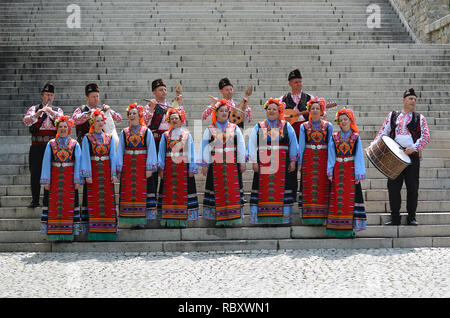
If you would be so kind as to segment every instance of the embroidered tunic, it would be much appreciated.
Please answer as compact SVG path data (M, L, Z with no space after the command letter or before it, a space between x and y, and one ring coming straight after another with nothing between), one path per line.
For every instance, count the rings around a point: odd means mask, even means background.
M146 178L146 171L156 172L157 168L157 160L155 143L151 132L146 126L136 125L138 126L125 128L121 133L119 140L119 146L117 152L117 171L121 172L120 187L119 218L119 224L141 225L146 224L148 218L156 218L156 200L150 200L150 191L149 184L150 178Z
M203 218L215 220L218 226L229 225L242 222L243 214L243 206L245 202L242 183L242 176L240 170L240 163L245 164L245 144L244 139L240 130L235 124L225 121L208 126L203 135L202 144L198 157L199 165L208 166L208 173L205 186L205 193L203 207Z
M194 174L198 172L195 156L195 152L193 140L189 132L181 128L177 128L164 133L161 139L158 155L158 167L164 171L164 176L160 184L158 200L158 212L163 226L187 226L187 221L198 219L198 201L194 177L189 177L189 172Z
M333 178L331 188L329 212L327 221L326 234L338 237L354 237L354 232L366 229L366 217L362 192L361 183L355 184L356 180L364 180L366 177L363 154L361 139L358 133L351 130L344 132L342 131L333 133L332 138L334 145L329 151L327 167L327 172L328 176Z
M251 224L266 224L270 223L275 224L286 224L291 222L292 207L294 200L294 191L297 180L295 175L289 174L288 170L290 161L298 161L298 147L297 140L294 129L288 122L276 120L272 121L268 119L257 124L254 128L250 136L248 148L248 160L252 163L258 163L260 171L254 173L250 203Z
M41 176L41 185L49 184L50 186L48 205L43 208L41 220L41 233L47 234L47 240L73 240L74 236L79 234L81 229L80 224L80 213L78 201L78 190L75 190L75 184L82 184L82 179L80 178L81 150L79 144L73 139L69 137L61 137L49 140L44 155Z
M303 224L324 224L328 215L330 183L327 177L327 162L329 149L334 145L331 138L333 127L328 121L321 120L317 122L307 121L300 126L299 145L299 166L301 166L301 176L299 200L299 208Z
M112 140L111 135L104 133L89 133L83 138L81 172L83 178L92 178L92 184L87 183L88 229L88 240L115 240L117 231L117 219L115 201L114 184L112 180L116 175L116 153L115 144Z

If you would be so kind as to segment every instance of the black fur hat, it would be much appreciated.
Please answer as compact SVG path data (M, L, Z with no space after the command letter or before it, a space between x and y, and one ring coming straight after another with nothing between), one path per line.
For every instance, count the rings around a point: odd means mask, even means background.
M87 96L90 94L88 93L95 92L99 92L99 88L97 84L95 83L89 83L91 84L87 84L85 88L85 95Z
M292 79L298 78L302 79L302 77L301 73L299 69L295 69L291 71L288 76L288 81L290 81Z
M229 85L234 86L230 83L232 82L227 78L222 78L219 82L219 84L218 85L220 90L224 87Z

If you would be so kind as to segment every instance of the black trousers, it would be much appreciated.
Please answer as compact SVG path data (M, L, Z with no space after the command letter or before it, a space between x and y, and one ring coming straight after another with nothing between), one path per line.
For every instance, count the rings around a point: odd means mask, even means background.
M39 204L40 198L40 193L41 189L40 180L43 158L46 148L46 144L36 144L30 146L29 155L30 184L31 185L32 203L35 204Z
M402 198L401 197L401 191L404 181L406 186L407 192L406 208L408 213L408 221L411 221L415 219L418 199L419 179L420 165L420 161L419 157L411 157L411 165L404 169L400 175L395 180L388 179L387 186L388 186L389 198L392 221L398 223L400 222L400 211Z

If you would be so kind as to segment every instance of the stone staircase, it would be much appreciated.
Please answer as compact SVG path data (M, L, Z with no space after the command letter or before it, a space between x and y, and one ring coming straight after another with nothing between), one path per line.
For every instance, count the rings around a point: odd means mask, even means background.
M275 1L195 1L167 0L163 1L133 0L125 4L121 1L84 1L80 4L81 29L67 28L67 7L73 2L66 0L42 1L21 1L0 2L0 143L0 251L186 251L317 248L354 248L450 246L450 80L450 45L420 45L414 44L387 0L377 2L381 10L381 29L369 29L366 24L369 0ZM278 97L288 91L287 75L290 70L299 67L304 77L304 91L354 108L364 147L372 140L390 110L401 109L402 91L413 86L419 94L417 110L426 116L431 133L431 142L423 153L418 211L419 227L404 226L392 227L381 226L389 220L389 207L385 177L366 160L368 179L362 183L368 218L368 229L347 240L327 238L323 227L302 227L296 207L292 226L266 227L249 225L248 203L245 208L246 217L242 226L222 229L203 219L191 223L187 229L161 229L157 222L149 222L145 229L137 231L121 227L117 242L86 242L84 236L71 243L50 243L39 233L40 209L26 209L30 199L29 173L27 165L30 137L21 120L27 108L39 102L39 89L49 80L56 85L55 103L69 115L84 102L84 85L96 81L101 89L101 102L108 104L124 115L126 106L133 102L144 103L143 98L151 97L151 82L158 77L164 78L168 85L169 98L173 98L175 85L183 84L183 104L187 112L187 125L193 134L197 148L205 125L199 119L204 109L210 102L208 95L218 95L217 81L226 75L234 83L236 101L241 99L248 85L255 85L250 102L255 120L243 130L247 141L251 127L264 118L263 104L268 97ZM244 175L244 188L249 202L252 173L249 169ZM205 178L200 173L196 178L200 202L202 202ZM336 109L328 111L328 119L333 122ZM117 128L125 127L126 119Z

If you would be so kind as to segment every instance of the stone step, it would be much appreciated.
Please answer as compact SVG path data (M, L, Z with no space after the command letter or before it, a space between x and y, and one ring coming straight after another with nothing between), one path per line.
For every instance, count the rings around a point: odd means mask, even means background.
M352 56L357 60L388 60L409 61L430 59L449 60L447 51L433 48L427 49L422 48L410 49L406 52L399 52L397 48L374 47L370 48L368 44L363 47L351 44L342 48L337 44L331 47L325 44L317 45L306 45L298 44L294 46L279 43L276 50L271 46L266 47L262 44L251 44L247 45L235 44L230 45L224 44L218 56L222 55L228 59L232 59L241 56L258 60L274 57L284 56L296 59L309 56L321 56L321 59L337 61ZM32 62L31 57L40 61L53 57L55 61L69 57L76 59L89 60L118 59L128 57L131 61L137 58L151 60L150 56L163 56L190 57L197 56L210 57L214 55L214 45L210 46L206 44L196 46L195 42L187 47L180 45L162 44L158 47L139 44L131 50L129 45L118 45L111 47L107 44L99 46L91 45L87 47L81 46L72 46L67 45L42 47L37 45L21 46L7 45L0 45L2 49L1 59L7 58L11 61L19 61L26 57L31 58L25 62ZM138 56L135 50L148 52L149 56Z
M278 227L252 227L230 228L196 228L174 229L150 229L134 230L120 229L117 238L117 242L156 242L161 241L186 242L193 241L197 242L220 241L237 241L244 240L248 241L269 240L298 239L330 239L325 232L325 227L309 226L282 226ZM357 232L355 238L408 238L431 237L450 237L450 225L422 225L420 226L368 226L366 230ZM46 243L46 236L37 231L0 231L0 243ZM86 234L82 234L75 240L79 242L87 242Z
M429 237L411 238L369 238L339 239L296 239L274 240L243 240L199 241L177 241L155 242L97 242L93 243L87 242L59 243L0 243L0 252L7 252L113 252L181 252L206 251L210 252L217 251L225 251L248 252L252 250L291 250L295 249L340 248L360 249L377 248L409 248L432 247L450 247L450 237Z
M203 79L207 78L214 82L223 75L233 74L232 79L236 80L240 79L244 80L256 77L255 72L248 72L244 71L240 68L228 73L225 69L220 69L218 73L202 73L201 70L187 73L180 69L161 71L155 70L151 76L142 73L122 72L119 77L113 73L96 72L87 71L83 74L59 74L46 71L46 73L26 74L3 74L2 79L5 81L15 81L28 80L45 82L50 78L54 81L69 81L70 79L84 81L88 78L94 78L98 81L119 80L124 80L129 81L139 80L142 86L148 82L159 76L166 78L169 89L176 86L180 80L199 79ZM305 89L314 78L339 81L341 78L344 82L346 79L354 81L358 79L364 80L371 76L374 79L378 79L398 81L408 81L420 76L415 72L404 72L404 70L397 72L346 72L340 72L323 69L305 72L302 67L302 73L305 80ZM443 72L442 73L430 72L423 72L419 74L423 80L448 80L448 74ZM268 78L286 79L287 70L278 69L272 71L277 74ZM257 78L262 79L264 74L258 74ZM177 82L173 86L170 80L170 78ZM287 82L284 91L288 88ZM317 76L318 72L322 76Z
M347 93L353 95L358 93L369 87L373 91L383 91L392 96L392 93L398 94L409 82L404 80L405 83L399 82L395 84L386 84L370 85L369 82L362 81L358 83L349 84L335 83L330 83L330 79L323 78L328 83L309 83L303 87L311 92L320 91L326 91L334 94L340 92L338 97L345 98ZM278 81L271 81L263 78L259 79L246 79L238 80L233 80L233 84L238 89L252 85L256 94L260 92L281 91L285 89L286 85L280 78ZM181 79L184 92L183 96L189 97L197 92L214 92L217 88L216 84L211 80ZM99 82L99 87L105 87L102 91L102 95L106 94L109 95L118 91L131 92L134 94L144 92L149 93L151 83L142 82L135 85L120 83L116 83L103 86ZM442 84L438 85L435 84L431 85L415 85L415 88L419 95L419 105L421 98L434 97L449 97L445 90L448 85ZM0 86L0 95L8 95L12 97L15 95L22 95L36 94L37 86L31 86L23 87L21 83L15 87L11 82L6 86ZM79 95L84 89L85 85L72 85L68 87L66 85L64 91L57 91L57 98L68 98L74 94ZM57 83L63 87L62 83ZM369 99L372 96L368 94Z
M379 87L385 89L398 86L413 85L417 91L425 90L429 92L433 88L444 88L450 83L450 79L416 79L410 78L396 79L388 78L383 80L383 83L374 83L373 78L360 78L356 83L354 79L324 78L305 78L303 84L305 91L308 86L312 86L327 85L332 86L341 85L344 87L357 87L362 86ZM281 85L286 84L282 78L277 79L261 78L250 78L250 74L238 74L239 78L233 73L233 84L241 86L244 85ZM111 79L107 80L96 81L99 87L109 89L126 86L134 87L151 88L151 80L135 80ZM0 81L0 87L7 88L24 88L33 89L32 92L36 92L36 81L29 81L26 77L21 80L5 81ZM207 76L206 73L204 78L187 77L179 78L186 83L195 83L197 85L210 85L211 82L216 80L218 76ZM62 79L58 81L58 86L73 90L76 88L84 88L86 81L77 79L71 80L66 80ZM169 82L168 92L173 94L171 87Z
M258 54L261 52L270 52L276 55L276 52L282 49L283 54L310 54L310 52L332 54L372 54L377 53L384 54L389 53L397 56L422 55L447 55L448 46L436 44L394 43L369 43L363 46L356 44L351 45L339 44L298 43L295 47L286 43L281 43L275 47L271 44L266 43L254 44L246 41L246 43L224 44L222 47L221 54L239 55L237 54L252 55L249 53ZM183 42L175 45L164 43L157 47L147 43L142 42L135 47L131 48L126 44L121 44L117 45L113 44L81 45L28 45L26 46L13 44L0 46L5 54L9 54L13 56L20 56L24 55L33 56L62 55L93 56L100 54L113 55L126 55L127 52L145 51L154 54L164 53L169 55L178 52L188 55L198 53L202 55L211 55L213 51L200 51L210 45L206 43L193 42L189 44ZM174 26L178 29L183 26ZM215 46L211 44L211 48Z
M361 72L371 73L380 72L386 72L390 73L401 72L433 72L447 74L450 70L450 66L417 66L413 65L407 66L403 65L377 66L367 65L353 66L355 65L342 66L338 65L325 68L319 65L306 65L302 67L302 72L307 72L315 74L323 74L329 72L342 72L346 73ZM171 64L158 67L145 65L137 67L130 66L126 68L114 65L107 67L105 66L96 68L96 73L108 73L112 74L117 73L156 73L160 72L164 73L171 72L175 72L177 68L175 61ZM22 69L4 69L4 74L34 74L39 70L48 74L55 74L74 73L76 74L92 72L92 67L86 66L82 63L75 67L60 69L56 67L50 67L42 68L38 67L32 68L31 67ZM181 67L177 70L186 73L210 72L217 68L217 72L225 71L230 74L242 72L241 66L232 66L228 65L223 67L211 66L200 66L202 67L190 66ZM251 73L273 73L274 77L285 78L287 71L276 65L272 65L268 62L258 66L250 66L246 67L246 72ZM229 64L234 63L231 60Z

